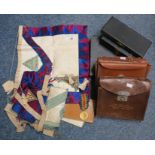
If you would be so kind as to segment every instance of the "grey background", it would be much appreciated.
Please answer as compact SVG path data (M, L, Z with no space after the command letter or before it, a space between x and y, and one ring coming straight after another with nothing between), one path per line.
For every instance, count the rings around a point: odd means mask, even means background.
M149 75L149 79L152 80L152 89L145 117L145 120L141 122L133 121L116 120L108 119L102 118L104 119L95 118L94 124L85 124L84 128L79 128L74 126L67 123L62 122L60 127L58 130L57 135L53 138L45 136L41 133L37 133L36 131L29 127L26 128L25 132L21 133L16 133L14 126L10 122L3 110L6 104L6 95L0 86L0 139L155 139L155 87L154 83L155 73L155 52L155 15L113 15L114 16L152 41L153 43L151 47L148 51L145 57L152 65L152 69ZM0 15L0 85L9 79L9 74L16 41L18 25L41 26L47 26L61 24L84 24L88 25L88 37L90 38L94 35L98 35L102 26L105 24L112 15L4 15ZM15 71L17 64L17 55L16 53L13 69L10 78L13 79ZM95 52L91 55L95 57Z

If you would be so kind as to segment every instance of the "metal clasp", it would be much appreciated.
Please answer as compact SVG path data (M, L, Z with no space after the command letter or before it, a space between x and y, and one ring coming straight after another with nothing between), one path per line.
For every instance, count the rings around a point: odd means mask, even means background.
M123 102L127 102L128 100L128 96L117 96L117 101Z
M125 91L120 91L116 94L118 94L117 99L117 101L123 102L127 102L128 100L128 96L130 95L129 92Z

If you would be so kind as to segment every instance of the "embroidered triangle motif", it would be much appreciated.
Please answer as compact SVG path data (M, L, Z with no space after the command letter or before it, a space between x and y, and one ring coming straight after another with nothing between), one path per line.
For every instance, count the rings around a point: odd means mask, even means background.
M32 70L33 71L37 71L38 69L38 56L34 56L36 57L33 57L30 59L24 62L23 65Z
M26 95L26 98L28 102L30 102L38 99L36 97L29 89Z

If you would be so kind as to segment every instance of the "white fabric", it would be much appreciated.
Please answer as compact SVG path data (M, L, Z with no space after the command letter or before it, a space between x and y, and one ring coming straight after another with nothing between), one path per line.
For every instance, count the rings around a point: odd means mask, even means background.
M49 104L52 105L52 108L47 109L49 108L47 108L46 114L45 122L47 121L52 123L56 123L59 124L62 118L62 116L61 112L63 111L65 104L66 98L67 96L67 91L64 89L52 87L50 89L49 95L47 101L47 107L48 107ZM64 94L65 96L64 97L63 101L60 102L62 103L57 103L55 106L55 103L51 101L50 100L58 96L58 95L62 95L60 94L66 93L66 95Z
M45 52L50 59L53 64L51 76L54 77L63 77L67 75L79 76L79 69L78 50L78 34L63 34L59 35L51 36L33 37L33 39ZM19 29L18 51L18 66L17 68L15 81L18 86L20 82L24 71L31 71L28 67L24 66L23 63L36 56L37 56L37 54L32 48L32 47L27 44L22 35L22 25ZM38 58L38 68L40 68L42 64L42 63L39 57ZM70 91L75 91L75 89L74 89L68 85L69 92ZM60 87L60 83L59 82L59 87L63 89L63 83ZM58 87L56 84L55 87Z

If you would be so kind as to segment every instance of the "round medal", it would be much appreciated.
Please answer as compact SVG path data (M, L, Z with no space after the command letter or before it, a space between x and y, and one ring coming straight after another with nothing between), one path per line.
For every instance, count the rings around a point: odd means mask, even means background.
M80 113L80 117L84 122L88 117L88 113L84 111Z

